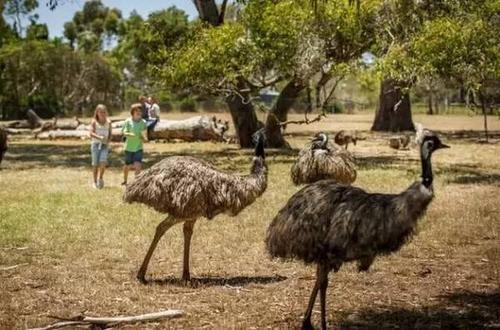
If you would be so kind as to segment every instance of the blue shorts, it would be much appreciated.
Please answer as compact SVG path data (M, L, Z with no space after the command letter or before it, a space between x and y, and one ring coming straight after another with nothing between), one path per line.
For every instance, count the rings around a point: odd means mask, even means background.
M134 152L126 151L125 152L124 160L126 165L130 165L136 162L138 162L142 163L143 157L143 151L142 149Z
M108 158L109 150L107 145L105 144L99 143L95 143L95 142L91 144L91 162L92 166L97 166L102 163L106 163Z

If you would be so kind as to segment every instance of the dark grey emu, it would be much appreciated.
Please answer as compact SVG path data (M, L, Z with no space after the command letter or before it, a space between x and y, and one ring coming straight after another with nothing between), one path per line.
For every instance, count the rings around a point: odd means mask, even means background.
M326 330L325 299L329 272L333 269L336 273L344 262L358 261L359 271L367 271L377 255L398 251L402 246L413 235L417 221L424 213L433 198L431 155L436 150L447 147L436 135L428 135L423 138L420 150L422 169L422 177L401 194L390 194L368 193L359 188L337 184L332 180L322 180L305 187L293 195L273 220L268 229L266 240L267 249L272 257L291 258L302 259L306 264L317 263L317 277L303 321L303 329L312 329L311 314L319 289L321 302L321 327Z
M7 133L4 129L0 127L0 165L1 163L4 155L8 148L7 146L8 144L8 140Z
M132 184L128 185L124 194L124 199L127 203L140 202L152 207L158 212L170 214L157 226L155 235L148 251L136 277L145 284L145 276L150 259L160 239L169 228L178 223L183 223L184 243L184 258L182 279L186 281L190 280L189 261L190 244L195 222L200 217L211 219L221 213L225 212L232 216L236 215L246 207L251 204L267 189L267 169L264 149L265 137L263 132L259 131L254 137L255 146L255 155L253 159L250 174L244 176L222 172L206 162L192 157L182 156L175 156L164 159L138 175Z

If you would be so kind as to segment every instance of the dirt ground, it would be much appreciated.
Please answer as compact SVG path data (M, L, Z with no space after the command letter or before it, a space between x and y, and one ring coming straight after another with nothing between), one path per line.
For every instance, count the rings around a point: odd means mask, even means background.
M193 282L186 286L180 280L182 261L182 227L174 226L162 239L152 259L147 276L151 283L143 285L136 281L135 276L157 225L164 216L142 205L125 205L121 199L121 145L114 144L104 190L91 189L89 144L84 141L43 142L13 139L0 172L0 329L19 329L42 326L52 322L51 315L68 317L81 314L97 316L131 315L158 311L171 308L185 310L185 316L167 321L129 325L121 328L166 329L286 329L299 327L315 277L315 268L298 262L271 260L266 253L263 241L268 224L290 196L300 188L292 185L289 170L299 150L315 131L360 130L366 139L351 148L358 165L358 178L355 185L372 192L400 192L420 176L420 165L416 149L398 151L388 148L387 135L368 133L373 115L338 115L316 124L289 127L287 138L294 149L290 151L268 150L269 184L264 195L235 218L222 215L210 221L198 219L193 236L191 267ZM398 253L377 259L368 273L358 273L353 265L344 265L340 272L330 275L327 304L329 327L343 329L397 328L402 329L457 329L500 328L500 143L477 143L482 137L482 118L461 116L419 116L414 119L430 129L438 129L451 148L435 154L433 158L436 197L425 216L420 222L418 235ZM151 143L146 146L146 167L167 156L181 154L204 158L224 171L244 173L249 170L251 152L239 150L234 144L207 143ZM500 120L491 116L489 125L495 141L500 135ZM317 304L312 323L319 328L319 308Z

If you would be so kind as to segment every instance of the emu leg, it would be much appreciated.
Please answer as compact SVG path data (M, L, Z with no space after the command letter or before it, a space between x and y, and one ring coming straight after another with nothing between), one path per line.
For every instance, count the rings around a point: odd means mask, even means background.
M148 250L141 266L137 274L137 279L142 283L146 284L145 276L150 259L159 241L166 231L174 225L180 221L171 216L169 216L159 224L156 229L155 235Z
M314 329L312 326L311 321L311 317L317 294L320 287L321 275L321 270L322 266L318 264L317 268L316 281L311 294L306 312L304 316L302 327L303 330L308 329Z
M193 229L196 220L191 220L193 221L186 221L184 224L183 230L184 234L184 249L183 270L182 279L185 281L190 281L190 271L189 262L190 246Z
M369 269L375 258L375 256L369 256L359 259L358 266L358 271L361 272L367 272Z
M322 329L325 330L327 329L326 322L326 292L328 285L328 276L329 270L328 268L324 266L320 266L321 268L322 269L318 269L318 275L320 295L321 311L321 321Z

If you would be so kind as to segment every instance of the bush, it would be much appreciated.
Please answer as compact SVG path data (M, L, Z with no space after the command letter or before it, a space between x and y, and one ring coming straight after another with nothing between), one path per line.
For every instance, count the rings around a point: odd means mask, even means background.
M332 104L328 105L329 106L325 109L327 113L336 114L344 113L345 112L344 105L340 102L337 101Z
M196 110L197 105L195 100L193 98L189 97L182 99L179 104L179 108L181 112L195 112Z

